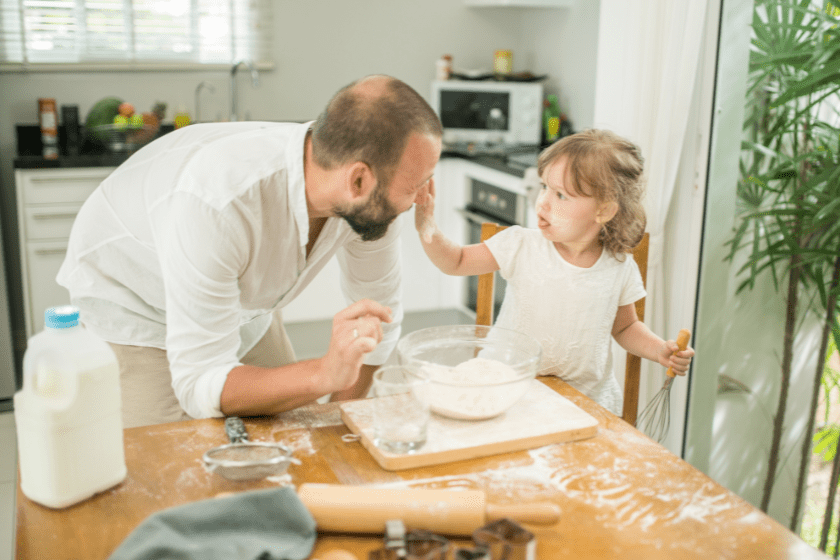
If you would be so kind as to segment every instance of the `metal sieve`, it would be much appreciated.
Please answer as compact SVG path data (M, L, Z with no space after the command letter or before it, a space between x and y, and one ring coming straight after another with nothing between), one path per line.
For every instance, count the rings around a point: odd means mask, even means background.
M219 446L208 450L203 456L204 465L208 471L217 473L229 480L237 481L256 480L285 473L291 463L300 464L299 460L293 457L290 449L280 443L254 442L249 442L247 431L240 417L227 417L225 423L225 432L232 443Z

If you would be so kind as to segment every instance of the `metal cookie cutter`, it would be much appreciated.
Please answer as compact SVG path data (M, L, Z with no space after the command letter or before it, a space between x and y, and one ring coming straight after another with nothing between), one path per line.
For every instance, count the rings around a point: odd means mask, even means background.
M445 538L427 531L416 530L407 532L402 520L391 520L386 523L386 532L383 547L369 553L369 560L446 560L450 542Z
M460 548L455 551L454 560L492 560L488 549L480 547L476 547L474 548Z
M533 534L525 529L517 523L507 518L503 518L476 530L473 534L473 540L479 547L487 549L491 560L536 560L536 541Z

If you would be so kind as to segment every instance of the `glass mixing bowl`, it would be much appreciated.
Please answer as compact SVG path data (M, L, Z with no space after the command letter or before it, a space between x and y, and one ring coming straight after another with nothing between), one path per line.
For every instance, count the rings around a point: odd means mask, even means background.
M536 375L541 356L541 344L532 337L516 331L494 327L470 325L451 325L417 330L403 337L397 344L398 359L401 364L413 364L419 366L419 374L429 379L425 395L433 412L446 417L462 420L477 420L493 418L507 411L526 393Z

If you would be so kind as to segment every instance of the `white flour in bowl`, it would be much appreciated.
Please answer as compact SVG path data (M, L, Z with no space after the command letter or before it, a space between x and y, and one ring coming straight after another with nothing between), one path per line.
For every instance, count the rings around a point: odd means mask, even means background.
M491 418L500 414L515 403L527 389L530 378L523 379L518 383L508 383L523 376L509 366L497 360L482 358L473 358L453 367L438 365L426 365L423 370L430 376L429 399L431 410L448 418L471 420Z

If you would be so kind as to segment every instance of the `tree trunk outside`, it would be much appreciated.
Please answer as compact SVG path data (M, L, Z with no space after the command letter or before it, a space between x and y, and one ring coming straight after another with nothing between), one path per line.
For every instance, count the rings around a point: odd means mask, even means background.
M791 372L792 352L798 303L798 293L800 288L801 264L801 257L798 253L791 257L788 285L787 305L784 339L784 345L781 374L779 401L773 423L772 443L768 463L768 469L763 490L763 494L760 509L766 513L768 509L772 491L774 485L785 416Z
M829 485L829 492L827 497L819 548L821 551L825 551L832 521L834 506L834 500L836 493L837 482L840 477L840 452L834 458Z
M813 392L809 410L808 423L803 440L801 459L794 505L791 520L790 529L796 533L800 513L806 490L807 475L811 452L816 413L818 405L820 387L824 369L829 337L836 317L835 310L837 304L836 291L840 278L840 257L838 257L834 264L827 305L827 309L819 356L823 358L818 360L817 367L814 378Z

